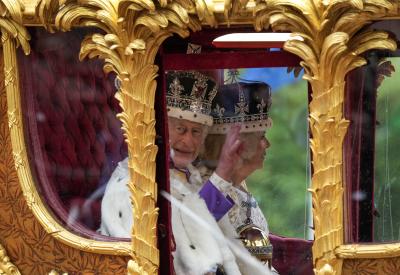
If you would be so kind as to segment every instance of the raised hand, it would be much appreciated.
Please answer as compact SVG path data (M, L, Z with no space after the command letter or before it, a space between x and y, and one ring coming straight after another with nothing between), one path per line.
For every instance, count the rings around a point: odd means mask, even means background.
M242 160L240 155L243 150L243 143L240 139L240 135L241 125L237 124L233 126L228 132L226 137L225 142L222 148L220 156L216 170L216 173L222 178L227 181L231 181L234 169Z

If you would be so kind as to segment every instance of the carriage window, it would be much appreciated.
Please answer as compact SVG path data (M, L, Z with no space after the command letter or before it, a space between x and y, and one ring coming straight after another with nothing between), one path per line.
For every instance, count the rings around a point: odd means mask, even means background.
M400 102L397 88L399 84L400 76L399 72L400 68L400 58L398 57L384 59L378 68L378 73L386 72L391 73L390 77L384 80L377 90L376 114L375 153L375 177L374 200L375 211L374 228L374 240L378 242L385 241L394 241L400 239L400 213L396 203L400 197L400 171L399 167L400 163L397 158L397 151L399 147L400 123Z
M345 116L351 121L344 145L345 173L347 189L347 200L348 208L347 217L348 225L346 238L348 242L391 242L400 240L400 213L396 207L396 202L400 196L400 186L398 180L398 171L399 161L397 160L399 123L400 102L398 98L397 88L400 77L399 72L400 61L399 52L376 51L366 52L367 65L348 73L347 81L345 111ZM398 20L388 20L373 24L371 28L384 30L392 33L392 37L398 38Z
M171 143L171 131L175 132L187 128L179 124L179 119L194 121L206 125L207 130L204 144L192 161L199 168L203 178L207 179L216 169L228 131L237 124L241 125L243 152L239 162L248 162L254 159L263 160L258 164L254 162L245 177L237 174L238 187L249 190L257 204L267 218L270 232L280 235L308 239L313 239L312 226L311 201L306 192L310 182L310 152L308 144L309 137L307 120L308 92L307 82L295 75L291 69L284 68L255 68L208 70L170 71L166 72L167 109L169 120L170 141ZM196 77L209 79L206 88L215 85L215 91L204 91L202 99L195 104L204 104L198 110L205 110L203 114L192 115L190 111L192 93L197 82ZM171 158L179 162L181 151L180 144L170 144ZM257 138L252 136L265 137L266 144L259 147ZM244 197L239 205L248 205ZM245 171L247 167L234 169ZM187 110L182 110L183 105L187 105ZM240 183L245 182L244 188ZM253 207L249 206L249 212ZM243 221L247 218L242 216Z
M235 231L234 235L243 240L244 245L250 252L254 252L257 246L264 252L253 254L262 261L272 263L277 270L288 271L284 261L294 261L296 267L305 271L311 267L309 250L313 244L304 240L313 240L311 205L311 199L307 192L310 182L311 171L308 126L307 122L308 110L308 83L298 75L300 68L271 67L267 68L238 68L203 70L199 69L177 70L170 69L165 72L166 107L168 115L168 122L170 157L169 169L170 179L170 195L163 193L172 203L172 229L178 255L185 243L182 239L189 239L194 247L201 249L201 243L196 243L196 237L201 233L211 246L214 236L221 234L228 239L232 236L226 224ZM211 236L206 236L207 228L204 221L209 221L211 217L218 221L219 229L213 229ZM296 238L303 239L294 250L286 251L286 242L293 242ZM193 194L198 194L205 204L201 204Z
M301 79L301 75L296 77L285 68L260 68L256 69L243 69L242 74L243 79L263 81L270 84L272 93L272 102L269 114L274 125L265 132L270 144L266 152L263 168L256 171L248 178L248 184L258 201L262 210L267 215L271 232L280 235L308 239L313 239L311 205L311 200L307 192L310 182L310 154L307 118L308 114L308 93L307 82Z
M21 87L24 103L24 127L27 138L31 169L35 176L38 190L52 211L57 220L67 228L89 238L106 239L98 234L108 235L109 228L103 228L101 224L102 199L108 182L112 177L124 180L125 159L127 155L127 148L124 142L120 122L115 115L121 111L118 102L114 97L116 89L113 74L107 75L103 72L103 62L96 60L78 61L80 44L88 30L77 30L66 33L49 34L36 28L32 28L32 51L29 56L19 55L19 66L21 78ZM114 205L122 201L116 198L110 198ZM113 174L117 167L121 168L120 175ZM131 216L129 199L126 203ZM130 237L128 233L117 237ZM120 215L126 215L121 210ZM116 216L114 221L120 217Z

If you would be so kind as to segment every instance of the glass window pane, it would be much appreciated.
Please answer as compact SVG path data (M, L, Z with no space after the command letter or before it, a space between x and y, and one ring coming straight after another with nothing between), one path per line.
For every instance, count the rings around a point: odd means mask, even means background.
M106 239L96 232L100 227L102 198L108 181L117 164L127 156L127 148L124 142L120 122L115 115L122 110L114 96L116 89L114 85L115 74L106 75L103 71L103 62L99 60L87 60L81 63L78 58L81 43L89 29L79 29L66 33L49 34L40 28L32 28L32 51L30 55L19 54L19 66L21 77L21 87L24 103L24 125L27 138L31 169L35 176L38 190L54 214L55 218L70 230L87 237L101 240Z

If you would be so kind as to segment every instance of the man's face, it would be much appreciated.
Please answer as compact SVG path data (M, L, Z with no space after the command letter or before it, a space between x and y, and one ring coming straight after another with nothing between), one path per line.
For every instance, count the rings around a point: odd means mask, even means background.
M175 166L179 168L185 168L196 159L198 155L205 138L205 132L206 130L204 125L186 120L169 117L168 123L169 133L169 139L171 151L171 157L173 161Z

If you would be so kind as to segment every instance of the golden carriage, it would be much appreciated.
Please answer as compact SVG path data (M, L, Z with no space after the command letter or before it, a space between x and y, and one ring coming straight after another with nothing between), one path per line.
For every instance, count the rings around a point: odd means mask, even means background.
M310 144L312 155L312 183L311 188L315 236L312 248L312 261L315 274L400 274L400 243L382 244L355 244L359 239L352 237L350 225L360 226L349 214L351 192L349 172L349 158L343 153L347 145L345 139L351 119L345 112L348 73L366 63L363 53L372 49L396 51L396 40L384 30L373 30L367 26L378 20L395 21L399 15L399 4L393 0L335 0L328 1L312 0L298 1L294 0L236 1L146 1L128 0L110 1L106 0L80 1L16 1L1 2L2 60L1 118L0 199L1 214L0 225L1 260L0 269L4 274L54 274L58 273L79 274L117 274L126 272L130 274L168 274L170 266L169 247L170 228L165 227L169 209L158 200L158 186L166 174L163 168L156 170L157 139L165 131L162 120L164 109L158 106L162 98L156 91L162 83L156 78L165 68L162 59L165 39L175 34L181 37L192 37L197 33L204 34L199 41L218 28L228 32L247 31L290 32L296 35L284 43L282 48L298 57L311 90L309 106ZM96 58L103 62L105 72L115 74L118 84L117 98L121 107L115 107L115 112L120 120L127 146L131 179L130 187L134 211L134 225L131 240L111 240L91 237L83 230L71 231L54 215L43 191L36 183L40 178L40 167L33 168L31 162L38 156L33 153L35 141L25 135L24 128L29 121L27 97L30 93L21 93L29 79L29 72L20 76L26 64L20 62L22 52L29 56L33 44L42 36L74 30L80 35L74 37L80 48L79 59ZM158 167L165 167L165 158L158 160ZM40 89L30 91L40 95ZM135 185L139 178L142 185ZM56 47L52 44L41 47ZM225 53L216 53L221 58ZM114 87L102 87L109 90Z

